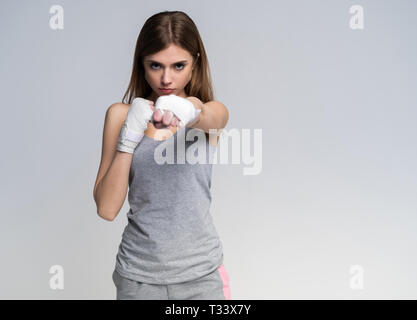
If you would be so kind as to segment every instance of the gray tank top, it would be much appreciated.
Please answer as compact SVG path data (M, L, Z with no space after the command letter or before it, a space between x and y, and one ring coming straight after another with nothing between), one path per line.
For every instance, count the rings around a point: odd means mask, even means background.
M212 272L223 263L223 247L210 214L212 161L215 149L205 137L204 131L187 127L177 129L176 133L164 141L155 140L145 135L134 151L129 177L129 186L128 201L131 209L127 212L128 223L124 230L118 250L115 269L124 277L144 283L159 284L171 284L194 280ZM162 157L166 157L169 163L159 164Z

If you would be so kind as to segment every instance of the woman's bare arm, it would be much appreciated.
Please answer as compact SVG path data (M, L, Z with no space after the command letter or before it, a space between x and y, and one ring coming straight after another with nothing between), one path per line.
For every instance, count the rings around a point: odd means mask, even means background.
M191 125L192 128L197 128L202 130L208 134L210 129L215 129L219 130L224 128L228 122L229 116L228 110L225 105L218 101L211 101L204 103L196 97L187 97L194 105L196 109L201 109L201 112L199 116L199 120Z
M98 215L104 219L112 222L119 212L126 198L128 187L128 178L133 156L132 154L116 150L118 138L123 124L126 118L128 106L121 103L117 103L110 106L106 112L105 121L103 132L102 155L101 161L93 193L97 208Z
M228 110L225 105L218 101L211 101L204 103L196 97L187 97L194 105L196 109L201 109L201 111L197 121L193 122L190 126L192 128L196 128L202 130L209 135L211 129L215 129L218 131L214 133L215 138L217 135L217 141L213 144L216 145L219 139L219 135L222 129L224 129L229 119L229 114Z

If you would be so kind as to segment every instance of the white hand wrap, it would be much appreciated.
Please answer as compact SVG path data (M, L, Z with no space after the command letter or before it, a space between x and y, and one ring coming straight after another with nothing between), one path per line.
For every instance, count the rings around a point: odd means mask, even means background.
M145 99L137 97L133 100L130 106L124 123L120 133L117 146L117 150L129 153L133 153L135 149L138 144L142 139L148 123L152 119L153 111L149 102Z
M172 94L166 95L161 96L156 100L155 105L155 111L159 109L164 115L164 111L171 111L182 123L185 127L188 124L193 122L198 116L201 110L195 108L193 103L187 99Z

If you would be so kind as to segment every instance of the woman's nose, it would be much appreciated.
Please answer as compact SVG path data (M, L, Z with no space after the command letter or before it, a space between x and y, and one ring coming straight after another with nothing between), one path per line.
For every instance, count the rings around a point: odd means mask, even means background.
M170 76L169 71L164 71L163 75L162 76L161 82L164 87L170 86L168 85L171 84L171 74Z

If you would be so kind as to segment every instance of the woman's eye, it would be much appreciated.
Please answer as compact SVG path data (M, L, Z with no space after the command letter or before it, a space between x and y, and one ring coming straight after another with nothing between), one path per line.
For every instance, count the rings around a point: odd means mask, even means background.
M175 66L177 67L183 67L179 69L176 70L182 70L184 68L184 64L180 63ZM154 66L159 67L159 65L155 63L153 63L150 65L151 69L155 69L153 70L157 69L152 67Z
M178 66L176 67L180 66L184 67L184 65L180 63L180 64L175 65ZM180 69L178 70L180 70L184 69L182 68Z

